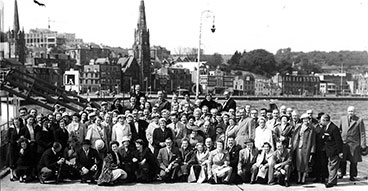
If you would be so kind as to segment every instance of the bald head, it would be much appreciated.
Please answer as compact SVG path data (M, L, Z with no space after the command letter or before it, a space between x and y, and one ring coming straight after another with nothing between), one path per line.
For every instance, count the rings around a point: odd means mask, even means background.
M353 106L349 106L347 110L348 115L350 116L354 116L355 114L355 107Z

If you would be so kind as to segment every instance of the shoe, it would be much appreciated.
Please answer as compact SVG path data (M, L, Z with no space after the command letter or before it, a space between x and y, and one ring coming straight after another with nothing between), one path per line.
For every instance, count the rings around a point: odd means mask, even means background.
M350 177L349 180L352 181L357 181L359 180L354 177Z
M340 174L339 176L338 174L338 179L342 179L344 175Z
M285 187L289 187L290 186L288 181L285 181L285 185L284 183Z
M326 185L325 183L325 186L326 188L330 188L334 186L334 184L327 183Z
M91 180L90 184L96 184L98 183L94 180Z
M268 185L275 185L277 183L273 181L271 182L269 182Z
M257 182L255 181L251 181L250 184L255 184Z
M79 183L86 183L88 182L84 179L81 179L81 182Z
M322 178L321 181L321 183L325 184L326 182L325 178Z

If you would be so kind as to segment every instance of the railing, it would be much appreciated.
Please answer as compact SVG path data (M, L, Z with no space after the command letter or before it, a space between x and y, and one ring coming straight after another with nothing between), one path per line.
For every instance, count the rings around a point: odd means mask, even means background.
M8 123L5 123L0 125L1 142L0 145L0 169L3 169L4 166L6 161L7 150L8 136L7 138L8 127Z

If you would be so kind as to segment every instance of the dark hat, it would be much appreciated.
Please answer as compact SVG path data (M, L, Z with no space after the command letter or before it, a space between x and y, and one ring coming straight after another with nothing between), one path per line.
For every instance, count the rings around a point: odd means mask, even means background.
M82 144L83 145L91 145L91 141L87 139L83 141Z
M138 139L134 142L139 144L141 145L144 145L144 141L142 139Z
M275 109L278 109L277 105L275 103L271 103L270 105L269 103L269 107L271 111Z
M289 122L289 116L284 114L285 115L281 115L280 118L280 119L284 117L286 117Z

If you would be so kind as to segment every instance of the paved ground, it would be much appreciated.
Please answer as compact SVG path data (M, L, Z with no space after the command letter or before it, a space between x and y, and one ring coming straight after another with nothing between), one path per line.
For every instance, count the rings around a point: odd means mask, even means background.
M182 191L235 191L258 190L263 191L270 190L274 191L283 190L286 188L279 185L274 185L272 186L256 184L254 185L247 184L237 185L213 185L205 183L204 184L188 183L181 183L169 184L163 183L141 184L130 184L124 185L103 187L95 185L81 184L79 182L73 181L58 184L58 185L51 183L42 185L37 182L32 183L28 183L10 182L9 175L1 179L0 186L0 191L31 191L36 190L49 191L68 191L70 190L77 191L81 190L86 191L107 190L112 191L171 191L169 190ZM368 190L368 180L363 177L359 177L359 181L355 182L355 184L351 182L346 178L339 180L338 186L327 190L366 191ZM326 190L325 185L318 183L313 183L301 186L295 185L291 185L287 190Z

